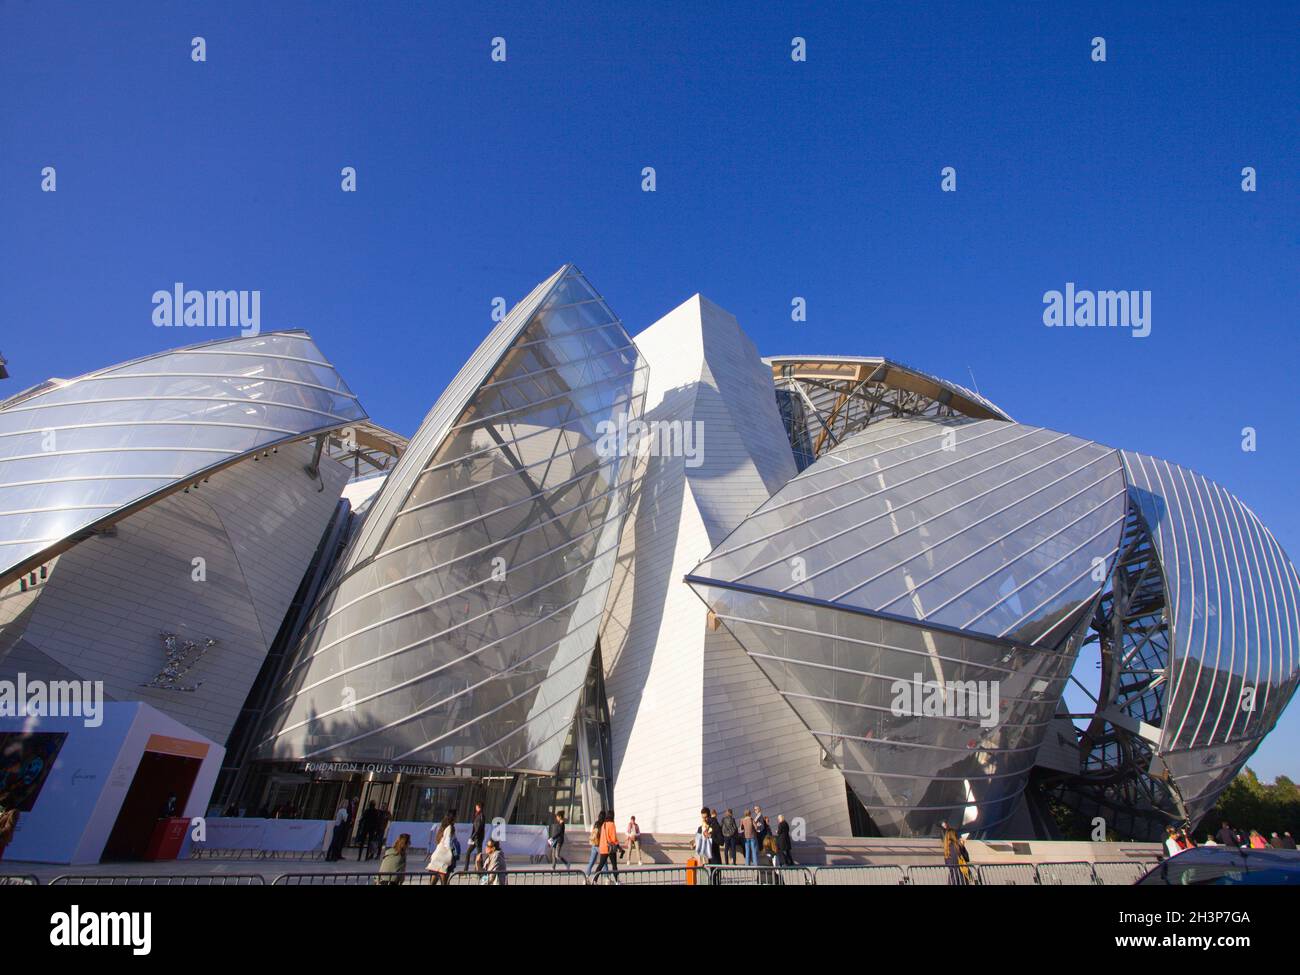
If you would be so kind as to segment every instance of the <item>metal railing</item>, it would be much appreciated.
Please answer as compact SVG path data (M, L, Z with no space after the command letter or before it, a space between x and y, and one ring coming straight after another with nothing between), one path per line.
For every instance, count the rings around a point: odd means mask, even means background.
M272 886L362 886L379 885L432 886L438 881L435 875L426 871L417 869L403 873L382 873L377 871L353 872L286 873L275 877Z
M954 868L941 864L936 865L925 865L909 866L905 868L908 886L931 886L936 885L943 886L952 885L953 881L952 873ZM976 878L973 868L969 872L968 879L972 884ZM964 878L967 876L958 874Z
M320 850L304 851L281 851L254 849L211 848L198 844L192 844L189 855L190 859L229 860L284 860L323 861L326 853Z
M624 868L590 875L580 868L519 867L504 873L504 886L636 886L929 886L969 885L992 886L1132 885L1155 864L1141 861L1059 862L967 865L967 871L956 873L946 865L841 864L820 866L656 865ZM65 874L54 877L48 884L63 886L255 886L269 884L261 874L232 874L88 875ZM268 882L276 886L359 886L382 885L430 886L439 884L439 877L417 866L401 874L370 871L284 872ZM491 886L484 879L503 876L474 871L457 871L447 879L448 886ZM0 874L0 885L41 885L37 876L24 874Z
M531 868L511 869L506 872L497 874L475 871L458 871L449 877L450 886L586 886L590 881L582 870L575 868L553 870L549 868Z
M1138 879L1155 866L1155 863L1147 863L1132 861L1100 861L1092 864L1096 882L1101 885L1118 885L1125 886L1134 884Z
M1094 885L1098 883L1091 864L1086 862L1054 862L1035 865L1039 885L1062 885L1081 886Z
M708 883L704 868L670 864L619 868L617 879L620 885L678 886ZM602 886L614 884L614 875L608 870L601 875L588 877L588 884Z
M50 880L48 885L69 886L263 886L266 882L260 874L185 874L181 875L59 875Z
M1037 885L1039 882L1035 865L1022 863L1009 863L1007 864L989 864L977 866L976 873L979 884L985 886L1012 886Z
M812 868L814 886L839 886L843 885L860 886L901 886L907 884L907 875L904 867L895 865L832 865Z

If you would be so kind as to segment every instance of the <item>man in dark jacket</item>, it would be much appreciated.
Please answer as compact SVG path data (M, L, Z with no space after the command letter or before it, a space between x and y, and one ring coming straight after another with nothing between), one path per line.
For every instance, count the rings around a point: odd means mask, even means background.
M794 866L792 851L792 837L789 823L785 820L783 815L778 815L778 823L776 839L780 865L785 866Z
M465 871L479 869L476 860L477 856L481 856L485 848L485 819L481 802L476 802L471 827L469 842L465 852Z
M740 829L731 809L726 809L721 820L725 864L736 865Z
M1219 844L1230 847L1235 847L1239 845L1237 838L1230 826L1228 822L1224 821L1215 838Z
M724 838L721 822L714 811L709 810L708 823L711 841L710 856L709 862L716 865L722 865L722 853Z
M553 870L557 868L559 862L563 862L567 868L571 864L561 855L565 836L565 815L563 811L558 811L548 829L549 856Z
M372 800L360 816L357 837L358 852L357 861L370 858L370 846L378 825L378 811L376 802Z

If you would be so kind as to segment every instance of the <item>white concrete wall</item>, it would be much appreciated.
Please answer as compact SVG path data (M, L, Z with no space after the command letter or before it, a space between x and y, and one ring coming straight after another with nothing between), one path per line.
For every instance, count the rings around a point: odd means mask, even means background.
M737 808L758 801L769 814L803 818L812 834L845 835L849 832L845 787L839 772L821 767L818 745L761 672L725 631L707 632L707 608L681 579L750 513L796 472L777 408L770 373L732 315L697 294L634 338L651 369L646 419L703 422L703 464L689 468L681 458L649 458L625 533L602 646L612 717L615 806L621 821L634 814L645 830L671 833L693 831L702 805Z

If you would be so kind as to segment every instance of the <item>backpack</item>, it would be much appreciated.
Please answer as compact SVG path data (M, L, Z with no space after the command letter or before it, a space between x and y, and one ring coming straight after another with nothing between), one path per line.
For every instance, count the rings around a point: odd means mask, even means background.
M732 816L725 816L722 820L722 833L725 838L729 838L734 836L738 833L738 828L736 822Z

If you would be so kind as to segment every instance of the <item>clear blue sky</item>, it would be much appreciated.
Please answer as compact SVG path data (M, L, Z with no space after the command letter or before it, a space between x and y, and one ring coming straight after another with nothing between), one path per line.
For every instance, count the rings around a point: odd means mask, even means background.
M199 289L261 289L263 327L309 328L378 422L409 434L490 326L491 298L518 299L565 260L579 264L634 333L698 290L733 312L764 353L885 354L981 389L1018 419L1169 457L1222 482L1255 509L1293 557L1299 557L1295 382L1300 264L1297 8L1296 3L874 4L675 4L183 3L0 3L0 345L13 373L0 394L209 335L153 328L151 294L178 281ZM1081 288L1152 290L1152 335L1043 327L1042 293L1069 280ZM1263 776L1299 775L1300 706L1295 705L1252 763ZM357 167L359 192L340 192L341 167ZM941 167L957 168L958 192L940 193ZM808 299L808 323L790 322L790 299ZM57 193L39 191L43 166L57 167ZM1258 169L1258 192L1240 191L1242 166ZM808 62L790 61L793 35L807 38ZM1242 426L1258 429L1258 452L1240 450ZM657 193L641 192L641 167L657 168ZM1090 60L1090 38L1106 37L1107 63ZM207 39L207 63L190 61L192 36ZM489 59L491 37L506 37L507 62Z

